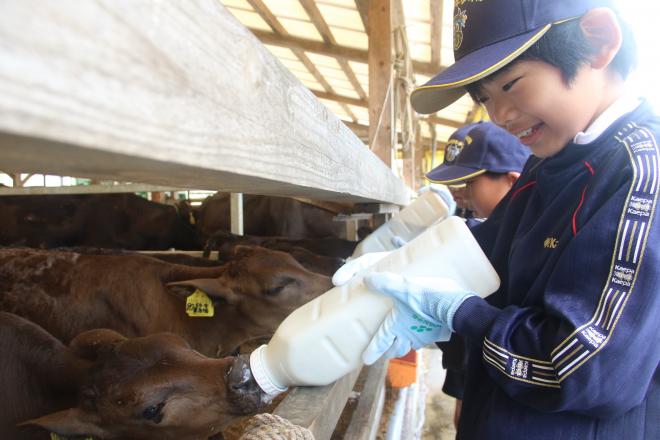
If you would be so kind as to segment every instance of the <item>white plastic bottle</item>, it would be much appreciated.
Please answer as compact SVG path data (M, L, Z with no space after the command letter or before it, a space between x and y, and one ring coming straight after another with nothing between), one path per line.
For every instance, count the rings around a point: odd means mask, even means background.
M427 190L415 200L394 216L387 222L378 228L359 243L353 253L353 258L368 253L386 251L396 249L391 240L395 236L399 236L407 242L413 239L428 227L438 221L445 219L448 215L448 207L441 197L432 190Z
M283 321L268 344L260 346L251 354L250 365L254 378L262 389L271 395L285 391L289 385L327 385L361 365L361 355L392 306L391 298L368 290L362 280L365 274L374 271L390 271L413 277L448 277L467 290L484 297L498 290L500 281L497 274L463 221L455 216L430 227L418 237L355 276L349 283L332 289L296 310Z

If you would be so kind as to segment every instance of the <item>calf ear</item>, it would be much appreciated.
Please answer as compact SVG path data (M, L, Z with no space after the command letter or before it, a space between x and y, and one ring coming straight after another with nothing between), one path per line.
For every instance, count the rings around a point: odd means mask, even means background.
M119 342L126 340L124 336L110 329L96 329L81 333L72 339L69 345L76 355L88 360L95 361L101 354L109 351Z
M94 417L84 412L78 408L73 408L53 413L39 418L29 420L16 425L19 426L38 426L50 432L62 437L88 437L103 438L108 435L103 429L99 427Z
M230 304L238 304L240 301L240 297L234 293L230 287L222 284L218 279L193 279L191 280L181 281L168 283L167 287L183 286L201 290L209 296L209 297L223 300ZM179 289L167 289L172 293L185 299L188 296L193 292L183 291Z

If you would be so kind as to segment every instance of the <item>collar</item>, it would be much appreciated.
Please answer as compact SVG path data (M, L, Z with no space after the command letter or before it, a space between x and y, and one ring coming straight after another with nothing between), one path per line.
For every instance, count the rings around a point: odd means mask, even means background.
M630 112L639 106L641 99L637 96L629 93L625 93L616 100L583 132L577 133L573 141L576 144L582 145L590 143L600 136L606 129L622 116Z

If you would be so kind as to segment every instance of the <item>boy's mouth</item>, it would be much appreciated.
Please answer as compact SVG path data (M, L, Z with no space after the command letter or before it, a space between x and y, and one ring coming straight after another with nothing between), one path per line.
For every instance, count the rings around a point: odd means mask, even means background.
M536 125L529 128L513 134L518 137L521 142L525 144L529 144L533 139L535 134L538 132L542 125L542 122Z

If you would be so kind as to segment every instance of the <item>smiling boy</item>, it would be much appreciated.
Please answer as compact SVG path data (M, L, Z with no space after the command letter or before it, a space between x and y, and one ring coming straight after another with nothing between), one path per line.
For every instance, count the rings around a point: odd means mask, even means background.
M485 300L440 278L422 281L389 273L375 273L364 278L368 287L397 299L389 324L378 331L362 357L369 364L391 348L413 346L409 328L391 323L394 316L417 314L464 337L470 345L463 408L458 431L458 439L660 439L660 226L656 213L660 188L657 139L660 123L647 102L625 92L625 79L634 64L634 41L608 0L457 0L455 12L455 63L413 93L412 102L417 112L432 113L452 103L466 92L487 108L492 121L518 137L533 153L516 184L485 222L472 231L501 278L500 289Z

